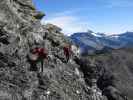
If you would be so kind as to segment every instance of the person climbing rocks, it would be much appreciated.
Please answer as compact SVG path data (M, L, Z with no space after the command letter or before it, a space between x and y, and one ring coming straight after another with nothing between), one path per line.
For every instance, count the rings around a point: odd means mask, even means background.
M64 54L66 58L66 62L68 62L70 58L71 54L71 46L69 44L65 44L63 48Z
M34 71L38 71L38 70L37 66L36 66L39 61L41 64L41 72L43 72L43 66L44 60L47 60L48 55L47 57L48 53L47 50L45 48L41 48L37 47L31 50L30 51L30 55L28 55L28 61L30 62L31 66L31 70Z

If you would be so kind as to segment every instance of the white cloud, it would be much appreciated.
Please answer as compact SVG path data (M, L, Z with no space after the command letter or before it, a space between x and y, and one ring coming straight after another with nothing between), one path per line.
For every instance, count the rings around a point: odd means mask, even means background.
M76 32L85 32L89 29L94 31L95 33L96 31L99 32L99 31L108 35L117 34L123 33L127 30L124 29L132 29L132 26L129 25L127 26L124 25L124 26L114 24L114 25L99 25L96 24L95 26L89 21L80 16L78 13L80 13L81 10L84 10L84 8L80 9L78 9L70 10L58 13L54 13L48 16L47 15L45 19L45 16L43 20L42 19L42 24L50 23L56 25L61 28L62 28L63 31L62 32L66 35L70 35ZM116 2L114 0L110 0L110 2L112 1ZM93 26L95 27L92 27Z
M62 13L63 14L61 14L58 16L52 17L45 20L46 19L42 20L42 24L51 23L58 26L62 28L64 34L67 35L71 35L72 33L79 32L87 31L88 27L89 29L89 24L86 22L82 20L78 17L73 15L66 15Z

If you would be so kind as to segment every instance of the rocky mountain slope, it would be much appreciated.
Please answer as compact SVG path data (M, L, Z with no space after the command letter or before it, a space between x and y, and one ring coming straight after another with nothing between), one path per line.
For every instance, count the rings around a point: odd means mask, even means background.
M116 88L120 91L122 91L120 92L128 97L128 99L126 100L132 100L133 98L132 91L133 93L133 60L132 62L133 56L133 49L131 48L121 48L123 49L115 50L114 50L110 53L101 54L97 55L94 55L88 58L89 60L94 62L96 64L100 66L106 70L107 71L102 74L97 83L100 89L103 90L103 88L109 85L110 87L110 85ZM110 75L112 75L112 79L111 77Z
M82 72L78 70L79 66L72 60L67 63L64 62L65 58L62 48L62 43L69 43L68 39L64 37L63 33L60 33L61 29L51 24L45 25L40 25L40 21L44 14L36 10L33 5L31 0L2 0L0 3L0 100L89 100L95 100L92 98L103 98L102 94L93 93L92 95L87 92L87 87L88 87L85 83ZM38 70L34 71L30 70L31 66L27 59L27 56L32 48L37 46L41 46L39 47L47 48L49 56L48 61L44 63L44 72L40 73ZM38 69L42 66L38 63L37 65Z

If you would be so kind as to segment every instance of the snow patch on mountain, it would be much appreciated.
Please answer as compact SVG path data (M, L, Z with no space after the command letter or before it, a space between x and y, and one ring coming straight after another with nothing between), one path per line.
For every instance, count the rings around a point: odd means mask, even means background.
M121 34L115 35L117 34L112 35L108 35L104 33L96 33L92 31L89 30L88 32L81 32L75 33L69 38L73 39L71 40L81 47L81 49L82 49L86 50L87 47L87 49L86 53L87 52L93 48L94 51L98 50L102 50L108 48L117 49L125 47L133 47L133 32L128 32Z

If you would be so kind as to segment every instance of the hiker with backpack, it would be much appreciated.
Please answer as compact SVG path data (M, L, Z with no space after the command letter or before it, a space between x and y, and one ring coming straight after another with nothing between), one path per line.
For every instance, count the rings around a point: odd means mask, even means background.
M64 54L66 59L66 62L68 62L70 58L72 52L71 49L71 45L67 44L66 43L63 47Z
M38 63L40 62L41 64L41 72L43 72L43 69L44 61L46 61L48 57L48 53L46 49L45 48L37 47L31 50L30 51L29 56L28 54L27 58L31 66L30 69L33 71L38 71L37 64Z

